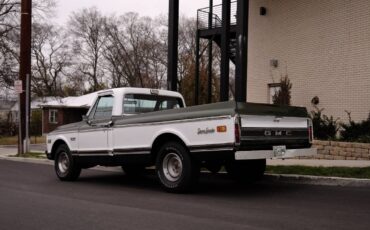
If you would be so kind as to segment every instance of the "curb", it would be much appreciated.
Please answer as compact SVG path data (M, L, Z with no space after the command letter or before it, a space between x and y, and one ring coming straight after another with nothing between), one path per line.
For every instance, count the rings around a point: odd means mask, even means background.
M4 160L13 161L29 163L40 164L53 165L53 162L47 159L42 159L28 158L16 157L12 157L8 156L0 155L0 160Z
M337 177L310 176L309 175L281 174L265 174L264 179L265 180L271 182L276 182L296 184L317 185L328 186L351 187L369 187L370 189L370 179L347 178Z
M266 173L263 178L263 181L268 182L275 182L292 184L313 185L329 186L350 187L366 187L370 188L370 179L345 178L337 177L330 177L314 176L289 174L270 174ZM53 162L47 159L20 158L16 157L12 157L0 155L0 160L6 160L22 162L29 163L49 165L53 165ZM98 166L93 168L94 170L105 171L121 171L116 167L106 167Z

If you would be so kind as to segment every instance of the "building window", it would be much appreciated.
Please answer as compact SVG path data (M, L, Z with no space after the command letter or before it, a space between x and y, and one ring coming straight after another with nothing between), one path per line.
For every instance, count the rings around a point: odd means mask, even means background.
M58 122L58 110L49 110L49 123L53 124L57 124Z
M270 83L272 84L268 84L268 101L269 99L268 103L273 104L273 98L281 89L281 84L279 83Z

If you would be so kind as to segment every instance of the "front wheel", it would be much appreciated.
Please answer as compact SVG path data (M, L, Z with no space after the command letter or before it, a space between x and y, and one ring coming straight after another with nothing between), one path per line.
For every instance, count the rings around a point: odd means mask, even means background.
M57 177L62 181L72 181L76 180L79 176L81 172L81 167L77 165L72 156L67 145L63 144L64 145L61 145L57 148L55 162L54 166Z
M189 152L183 145L176 142L170 142L165 144L160 150L157 157L156 164L156 172L160 182L166 191L171 192L185 192L191 189L193 185L197 182L200 170L199 165L197 161L191 158Z

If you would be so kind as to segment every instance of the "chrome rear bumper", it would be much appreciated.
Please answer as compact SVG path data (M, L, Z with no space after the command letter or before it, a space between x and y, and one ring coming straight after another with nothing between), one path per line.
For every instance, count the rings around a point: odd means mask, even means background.
M239 151L235 152L235 160L242 160L263 159L281 159L298 157L309 156L313 156L317 154L317 149L315 148L307 148L305 149L287 149L284 153L280 155L276 155L274 151L272 150L261 150L243 151Z

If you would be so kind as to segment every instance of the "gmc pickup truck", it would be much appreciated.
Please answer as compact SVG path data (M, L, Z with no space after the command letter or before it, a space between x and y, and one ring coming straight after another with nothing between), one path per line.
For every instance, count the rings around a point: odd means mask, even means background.
M186 107L182 95L176 92L161 90L134 88L117 88L98 92L95 102L81 122L61 126L47 136L47 158L55 161L55 171L58 178L63 181L70 181L75 180L79 177L81 170L99 165L106 166L121 166L125 173L133 175L142 173L146 167L155 166L156 174L164 188L170 192L180 192L188 190L197 180L201 167L205 167L212 172L218 172L223 165L228 173L236 179L252 181L261 177L264 173L266 165L266 159L273 158L285 158L314 155L318 151L310 146L313 138L312 125L305 108L299 107L270 105L266 104L244 103L232 101L190 107Z

